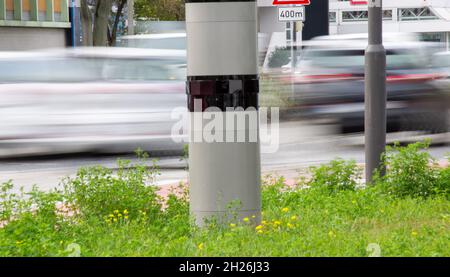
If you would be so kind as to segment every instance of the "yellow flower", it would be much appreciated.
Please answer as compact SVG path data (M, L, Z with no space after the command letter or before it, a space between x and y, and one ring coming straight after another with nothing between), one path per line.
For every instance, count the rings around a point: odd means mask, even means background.
M120 212L118 210L114 210L115 215L116 214Z
M282 212L287 213L289 210L290 209L286 207L282 209Z
M110 219L111 218L116 217L112 214L109 214Z
M114 222L117 222L117 218L114 218Z
M297 220L297 215L296 217L295 215L291 217L291 221L292 219L293 221Z
M122 217L122 213L121 215L119 212L118 217Z
M255 228L257 231L262 230L263 226L261 225L259 225Z
M244 223L245 222L249 222L249 218L248 217L244 217L246 218L243 218Z
M295 226L293 224L289 223L287 223L287 227L289 228L293 228Z
M418 234L417 232L413 231L411 233L412 236L416 237Z
M232 228L236 227L236 224L232 223L230 223L230 227Z
M277 226L281 225L281 222L279 221L274 221L274 225Z
M128 214L128 210L126 208L123 212L124 214Z
M258 230L257 232L258 234L262 234L264 232L262 230Z
M267 223L267 221L263 220L261 223L264 225L268 224Z
M257 217L254 215L252 215L252 219L255 219Z
M198 248L199 250L203 250L204 243L203 245L203 243L199 243L201 244L198 244Z
M123 218L128 219L128 216L127 215Z

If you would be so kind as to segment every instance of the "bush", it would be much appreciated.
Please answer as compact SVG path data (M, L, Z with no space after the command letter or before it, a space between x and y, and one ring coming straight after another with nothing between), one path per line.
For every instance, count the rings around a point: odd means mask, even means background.
M357 166L355 161L346 161L338 159L330 162L330 163L322 165L318 167L313 167L310 169L313 177L309 180L308 185L314 188L324 189L330 193L336 193L340 191L347 190L354 190L358 184L358 179L360 178L361 170Z
M60 237L54 233L63 225L67 224L67 221L57 208L58 204L62 202L63 196L57 191L44 192L40 191L34 186L30 192L25 192L21 188L19 192L15 192L11 182L7 182L0 185L0 231L0 255L6 252L14 256L44 256L55 255L58 251L55 242Z
M385 176L376 178L375 184L387 193L396 197L427 197L438 194L448 194L450 184L449 169L439 169L435 164L435 162L428 152L424 151L429 147L430 141L411 144L405 147L400 147L397 143L392 147L387 147L385 154L383 158L383 163L386 168L386 172Z
M450 198L450 167L447 167L447 168L440 170L439 174L437 187L438 191L444 195L445 195ZM449 160L450 162L450 158L449 156Z
M123 216L123 211L126 211L130 219L135 218L143 212L151 219L157 219L161 211L161 205L160 200L157 194L157 187L151 185L155 178L159 173L154 161L153 167L148 168L145 163L147 156L141 156L138 163L132 164L128 161L119 160L117 171L102 167L81 168L78 172L75 178L69 178L64 181L64 194L67 200L66 204L77 208L82 215L103 217L116 214Z
M268 64L269 68L277 68L285 65L289 63L290 59L290 52L287 47L277 47L271 54L269 58Z

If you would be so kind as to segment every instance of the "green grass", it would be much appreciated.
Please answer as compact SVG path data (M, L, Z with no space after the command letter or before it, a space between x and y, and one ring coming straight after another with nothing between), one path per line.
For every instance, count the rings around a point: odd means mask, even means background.
M11 192L12 183L3 184L0 191L0 216L4 226L0 230L0 256L66 256L75 254L69 249L76 243L79 247L81 256L368 256L374 253L368 248L371 243L379 246L382 256L450 256L450 206L448 170L422 165L428 162L429 156L424 156L418 147L390 148L385 160L390 165L386 176L378 179L376 185L363 189L358 187L359 170L354 163L338 160L311 170L312 178L300 181L296 187L285 186L283 178L265 177L263 189L263 223L256 227L251 218L234 220L225 226L210 225L202 230L193 226L189 213L186 187L182 186L162 205L163 200L155 194L156 188L145 184L151 183L157 174L157 169L138 165L128 171L129 163L119 162L119 174L100 168L81 169L77 177L65 180L62 190L49 193L35 191L30 194L15 194ZM407 178L413 170L416 166L425 177ZM428 182L426 187L411 186L411 182ZM406 153L410 161L399 162Z

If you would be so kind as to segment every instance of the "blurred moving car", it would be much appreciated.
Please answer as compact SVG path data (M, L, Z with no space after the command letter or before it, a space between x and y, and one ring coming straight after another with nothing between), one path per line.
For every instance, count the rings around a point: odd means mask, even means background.
M130 152L139 147L154 153L180 153L183 146L173 143L170 136L172 123L171 112L175 107L185 107L186 52L181 50L138 49L124 48L97 48L58 49L36 52L16 52L0 53L0 95L2 99L0 103L0 157L40 154L50 154L80 152L98 152L107 153Z
M450 87L450 51L445 51L447 52L441 52L435 53L432 57L432 67L441 72L441 73L446 77L437 81L437 82L442 89L449 89Z
M121 36L119 45L122 47L140 48L149 49L161 49L182 50L186 50L187 46L187 36L185 32L180 32L176 33L164 33L131 35Z
M187 50L187 37L186 32L175 32L173 33L160 33L144 34L121 36L118 45L121 47L142 48L145 49L158 49ZM258 44L259 48L258 52L260 63L263 64L266 57L267 48L266 50L263 45L267 45L270 38L269 34L262 33L258 33Z
M303 51L299 66L296 70L296 74L284 80L294 84L293 94L289 98L303 117L311 119L324 118L337 122L344 133L351 132L364 131L364 56L367 43L367 35L347 35L341 36L319 37L311 41ZM431 54L429 45L409 38L402 34L386 34L385 43L387 54L387 102L388 131L426 131L434 133L447 132L448 128L448 113L449 105L448 91L437 85L436 80L444 79L445 75L439 70L431 65L430 60Z

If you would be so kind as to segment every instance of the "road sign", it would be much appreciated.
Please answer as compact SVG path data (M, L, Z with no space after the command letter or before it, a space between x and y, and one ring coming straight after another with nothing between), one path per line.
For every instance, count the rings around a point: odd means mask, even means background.
M352 5L366 5L368 4L367 0L351 0L350 3Z
M310 0L274 0L273 3L273 5L277 6L278 5L301 5L305 6L306 5L310 5Z
M279 7L278 10L278 19L280 22L299 21L305 21L305 7L303 6L299 6L297 7Z

